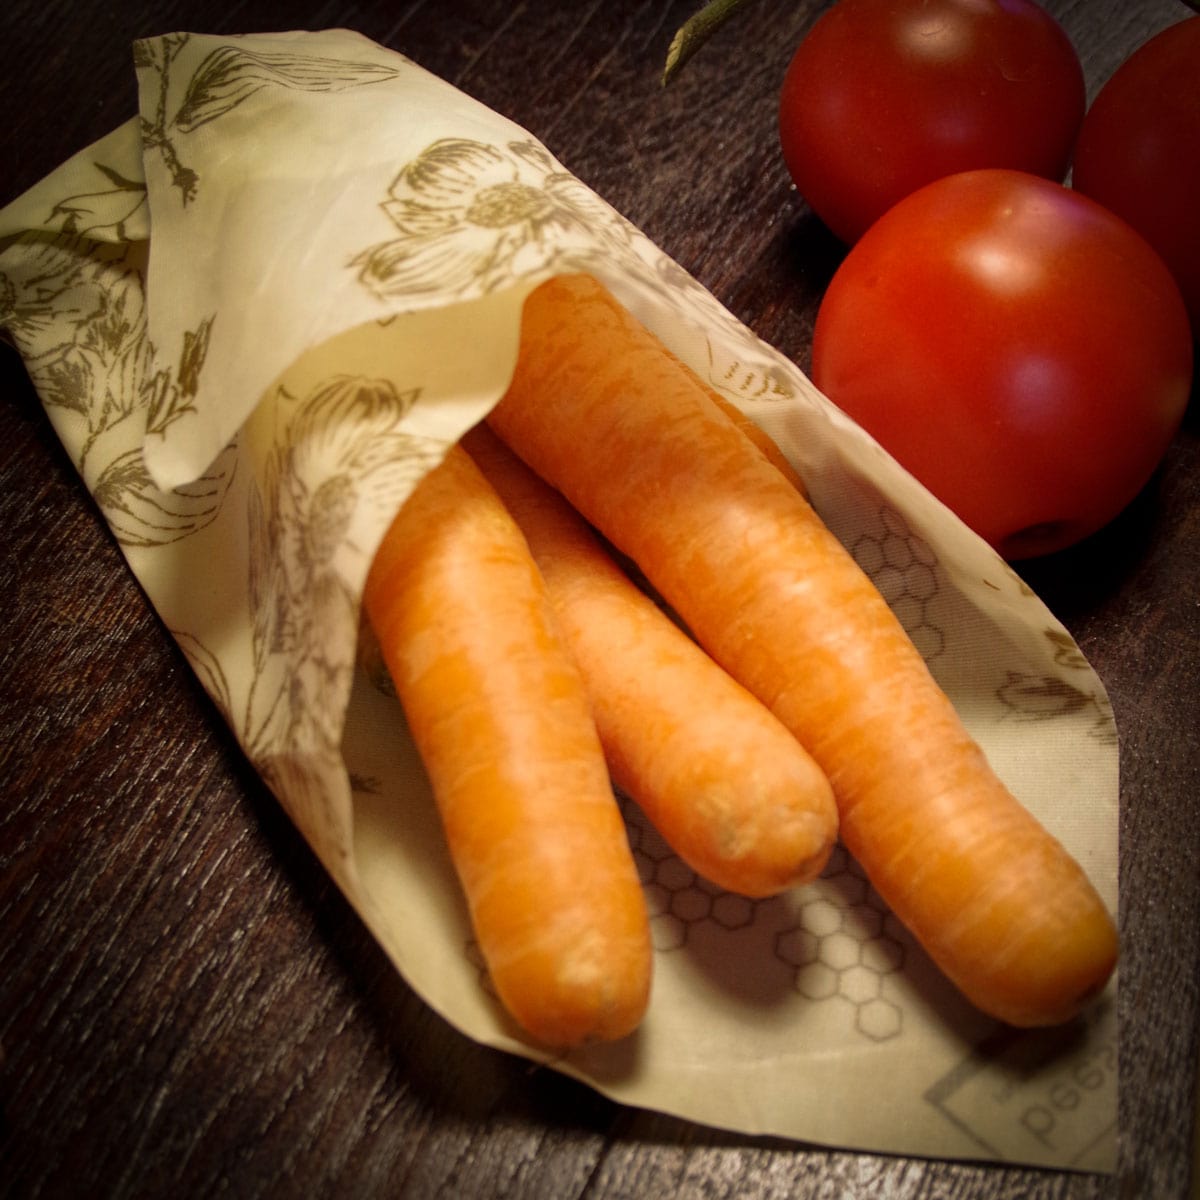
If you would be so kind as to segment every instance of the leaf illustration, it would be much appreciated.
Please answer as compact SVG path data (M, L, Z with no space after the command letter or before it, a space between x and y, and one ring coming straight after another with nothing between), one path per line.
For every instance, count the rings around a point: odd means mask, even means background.
M66 409L90 418L92 405L92 374L90 364L72 342L57 348L45 361L37 363L36 373L31 372L43 402L46 406Z
M777 367L765 363L759 364L746 361L730 361L719 366L716 361L711 340L708 346L708 356L710 364L710 378L715 385L748 399L763 400L786 400L794 398L794 393Z
M171 630L172 634L181 648L202 685L229 721L232 717L232 700L228 682L220 662L214 654L193 634L179 630Z
M305 543L313 569L322 568L332 560L348 529L359 499L351 474L345 473L332 476L317 487L311 497Z
M182 394L189 397L194 397L198 391L199 377L208 351L212 327L215 318L215 314L202 321L195 331L185 331L179 366L178 377L179 387Z
M195 330L185 331L178 369L174 379L164 388L157 389L151 396L147 433L162 435L168 427L196 408L191 402L197 394L200 374L208 351L215 314L201 320Z
M1025 719L1041 720L1078 711L1095 704L1089 695L1059 679L1048 676L1033 676L1009 671L1006 682L997 690L998 697L1010 711Z
M201 64L190 82L183 103L171 124L186 134L231 111L255 93L268 86L281 86L309 92L335 92L395 77L397 69L377 64L281 53L255 52L241 46L224 45L210 53Z
M145 237L147 195L145 185L128 181L118 181L116 186L110 189L75 195L58 202L51 211L51 220L60 222L62 231L106 241L121 242ZM111 179L117 180L115 174L100 164L96 164L98 170Z
M248 503L249 570L248 577L248 600L253 619L252 628L253 660L256 674L260 672L269 654L274 632L277 586L277 572L273 555L272 539L263 496L258 487L251 487Z
M1045 629L1045 635L1054 649L1054 660L1056 664L1073 668L1086 669L1088 665L1087 659L1069 635L1054 629Z
M140 448L134 448L118 456L102 470L93 488L93 493L117 539L123 545L147 547L169 544L187 537L208 525L218 515L222 501L234 474L236 459L231 448L221 455L208 472L194 482L165 493L153 483L145 466Z

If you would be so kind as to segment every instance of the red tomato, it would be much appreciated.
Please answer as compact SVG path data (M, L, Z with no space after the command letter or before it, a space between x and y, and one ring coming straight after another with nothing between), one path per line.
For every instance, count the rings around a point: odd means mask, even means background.
M1174 273L1188 305L1194 332L1200 336L1200 84L1200 17L1191 17L1160 32L1132 54L1104 85L1084 119L1075 155L1073 186L1126 219L1157 249Z
M1067 35L1052 17L1031 0L840 0L816 22L797 50L784 78L779 107L780 138L785 162L802 197L839 238L850 243L899 199L938 177L981 167L1010 167L1062 180L1085 108L1085 84L1080 62Z
M1162 259L1127 224L1096 203L1052 181L1009 170L980 170L940 179L906 198L881 218L849 252L830 283L816 319L812 357L813 382L1007 559L1025 558L1062 549L1100 528L1121 511L1147 483L1182 420L1191 385L1193 346L1183 299Z

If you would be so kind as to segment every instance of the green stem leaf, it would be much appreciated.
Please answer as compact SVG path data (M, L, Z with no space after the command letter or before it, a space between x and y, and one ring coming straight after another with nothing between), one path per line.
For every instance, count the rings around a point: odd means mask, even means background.
M746 4L749 0L709 0L675 34L669 47L662 79L662 86L669 84L683 66L735 12Z

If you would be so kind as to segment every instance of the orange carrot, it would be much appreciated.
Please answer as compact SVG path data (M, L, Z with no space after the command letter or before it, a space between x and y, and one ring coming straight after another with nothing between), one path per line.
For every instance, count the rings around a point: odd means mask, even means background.
M543 584L520 531L465 452L455 446L444 462L422 480L392 523L370 569L363 601L431 784L477 938L498 995L515 1020L537 1040L557 1047L623 1037L637 1026L648 1002L652 951L644 897L579 672L558 632Z
M583 674L613 781L637 802L675 851L701 874L726 889L753 897L768 896L813 879L825 865L836 837L837 815L830 784L814 761L766 707L727 674L622 572L578 514L501 443L484 424L471 430L461 441L523 531L547 586L559 627Z
M1117 936L1113 921L1080 866L1002 785L878 591L800 495L732 430L697 380L592 279L577 276L549 281L529 296L524 313L518 366L509 389L488 420L505 441L641 569L715 659L769 706L826 769L838 801L842 837L881 895L958 987L982 1010L1016 1025L1053 1024L1067 1019L1105 984L1116 964Z
M768 461L781 471L797 490L807 496L807 488L802 477L783 453L778 445L769 435L738 407L715 390L709 389L708 394L714 402L758 449Z

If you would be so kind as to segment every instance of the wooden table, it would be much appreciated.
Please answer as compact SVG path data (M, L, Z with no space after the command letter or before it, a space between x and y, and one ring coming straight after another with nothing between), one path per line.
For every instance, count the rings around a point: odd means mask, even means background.
M19 1197L652 1197L1179 1197L1192 1170L1200 986L1200 764L1196 735L1200 650L1200 488L1196 404L1147 495L1093 543L1023 570L1078 639L1110 690L1119 726L1122 763L1121 928L1123 934L1120 1173L1116 1179L858 1154L728 1134L616 1105L559 1075L466 1041L407 990L247 764L131 576L44 416L17 355L0 351L0 524L4 569L0 610L0 831L0 1195ZM347 26L405 53L528 128L763 336L805 366L816 302L840 252L791 190L776 147L774 100L788 54L821 6L801 0L759 0L663 93L657 81L671 33L690 12L690 0L612 0L559 5L480 0L292 0L100 4L15 0L0 18L0 112L5 132L0 204L136 111L128 44L137 36L187 29L211 33ZM1058 0L1050 5L1076 41L1093 91L1130 49L1186 12L1176 0Z

